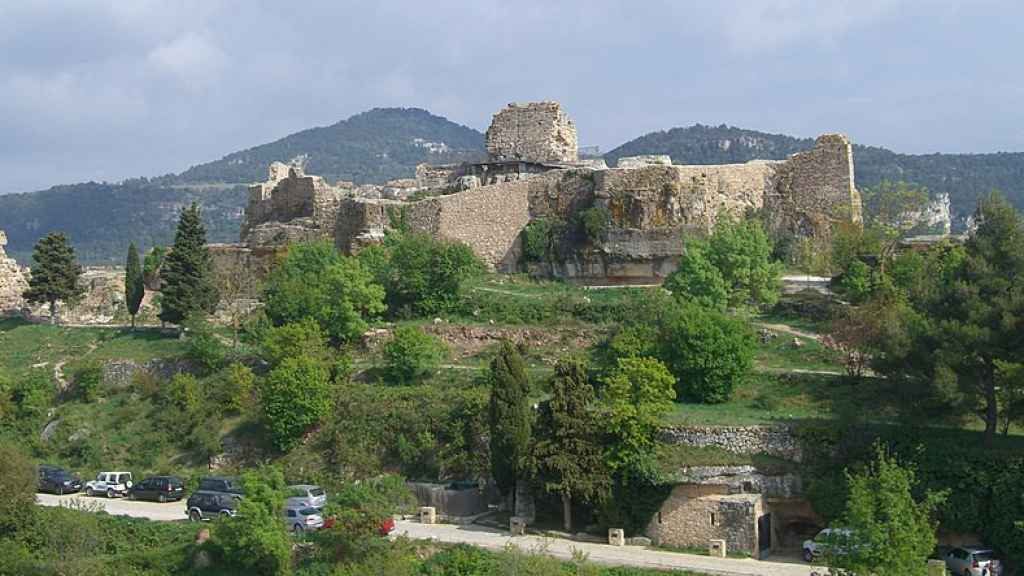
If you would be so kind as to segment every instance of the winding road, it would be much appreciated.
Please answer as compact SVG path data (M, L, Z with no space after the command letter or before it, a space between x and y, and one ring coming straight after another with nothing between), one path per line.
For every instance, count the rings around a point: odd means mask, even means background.
M668 570L686 570L714 576L810 576L813 568L807 564L730 558L720 558L655 550L636 546L621 547L531 535L514 537L503 531L476 525L425 524L407 521L398 521L392 537L403 535L413 539L434 540L447 543L463 543L497 551L513 546L530 553L543 554L566 560L572 560L575 554L581 554L594 563L615 566L628 566ZM73 506L77 504L103 510L112 515L123 515L159 521L186 521L184 502L160 503L78 495L57 496L48 494L37 494L37 501L44 506Z

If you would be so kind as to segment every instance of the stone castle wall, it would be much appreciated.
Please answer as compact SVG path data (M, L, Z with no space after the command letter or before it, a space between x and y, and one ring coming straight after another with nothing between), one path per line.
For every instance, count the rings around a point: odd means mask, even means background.
M268 181L249 186L249 202L242 228L241 237L243 242L263 245L272 242L276 234L272 230L273 224L291 223L293 227L300 226L309 230L305 234L294 231L288 231L280 235L280 243L293 242L297 236L306 241L311 237L332 238L341 199L346 195L345 190L330 186L320 176L306 176L300 168L290 167L284 174L284 164L278 162L271 165ZM262 225L264 229L261 236L250 242L250 235Z
M7 242L6 234L0 230L0 318L11 315L19 314L25 305L22 294L28 287L27 281L16 261L6 256L5 249Z
M524 160L540 163L569 163L578 161L578 145L575 125L562 110L557 102L546 101L525 104L513 103L494 115L492 122L485 135L487 152L492 160Z

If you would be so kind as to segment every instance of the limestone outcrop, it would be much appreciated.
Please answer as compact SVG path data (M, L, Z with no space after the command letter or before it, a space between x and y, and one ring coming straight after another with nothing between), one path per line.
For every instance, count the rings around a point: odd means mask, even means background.
M27 281L16 261L6 256L5 249L7 242L6 234L0 230L0 318L7 316L19 314L25 306L22 294L28 286Z

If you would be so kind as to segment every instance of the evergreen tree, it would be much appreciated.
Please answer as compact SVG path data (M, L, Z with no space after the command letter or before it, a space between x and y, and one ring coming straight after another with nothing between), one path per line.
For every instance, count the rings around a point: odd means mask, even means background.
M533 414L529 401L529 384L524 361L512 342L504 341L496 358L491 361L489 373L491 388L489 413L491 463L492 475L500 491L505 494L514 494L518 480L528 472Z
M29 303L45 303L49 305L51 324L56 322L56 301L73 302L83 294L84 290L78 283L83 268L77 264L74 250L65 234L53 232L48 234L39 240L34 247L33 258L36 264L32 269L28 288L23 295Z
M159 317L162 321L180 325L189 316L196 313L212 313L219 300L218 290L212 279L210 256L205 246L206 236L199 207L194 203L181 213L172 249L166 257L161 270L162 290L161 309Z
M610 487L609 474L604 465L603 450L600 441L599 421L594 412L595 392L588 380L585 368L579 359L570 359L556 364L554 377L551 382L551 397L541 411L536 455L547 490L562 496L564 529L572 531L572 502L574 498L586 501L602 498Z
M136 317L140 308L145 292L144 279L138 251L134 242L130 243L127 257L125 275L125 301L127 310L131 317L131 325L134 330Z

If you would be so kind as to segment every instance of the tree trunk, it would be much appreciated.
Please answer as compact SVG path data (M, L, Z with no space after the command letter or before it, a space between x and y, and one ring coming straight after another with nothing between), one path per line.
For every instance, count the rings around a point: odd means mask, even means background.
M568 533L572 534L572 515L571 496L567 493L562 493L563 515L563 524L564 530Z
M55 326L56 322L56 300L51 300L49 304L50 318L50 324Z
M131 330L134 331L135 329L135 314L131 315Z
M988 447L992 446L997 429L998 423L998 404L996 394L995 383L990 379L985 385L985 400L986 404L985 415L984 446Z

